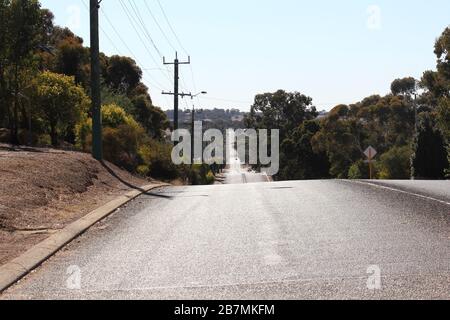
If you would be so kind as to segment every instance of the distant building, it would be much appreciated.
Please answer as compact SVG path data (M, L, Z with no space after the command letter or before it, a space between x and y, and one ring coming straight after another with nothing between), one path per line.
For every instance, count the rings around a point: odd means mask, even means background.
M244 120L244 116L242 115L237 115L239 116L235 116L231 117L231 121L234 122L242 122Z

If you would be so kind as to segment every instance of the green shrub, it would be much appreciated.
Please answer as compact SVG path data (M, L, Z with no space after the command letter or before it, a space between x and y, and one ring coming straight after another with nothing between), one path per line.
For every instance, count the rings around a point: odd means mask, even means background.
M140 158L143 163L148 164L149 168L149 175L154 178L168 180L178 179L182 175L180 170L183 168L175 166L171 159L172 145L166 142L148 138L145 143L140 146L138 152Z
M107 127L116 128L122 125L126 125L134 127L139 127L139 125L130 114L129 114L121 107L115 104L111 104L107 105L102 105L102 124Z
M138 166L136 170L138 174L144 177L147 177L149 175L150 171L150 169L148 165L142 165Z
M348 178L351 179L369 179L369 174L370 176L369 169L369 165L362 160L359 160L350 167L348 173Z
M89 152L92 145L92 119L87 117L88 116L84 116L80 122L76 124L75 128L76 138L75 140L77 148L85 152Z
M410 159L412 154L412 149L408 146L404 146L402 147L394 147L380 157L380 160L377 164L377 168L379 172L379 179L409 179L411 175Z
M212 183L213 185L215 181L215 177L213 173L211 172L213 171L209 171L206 177L206 184L211 185Z
M143 128L129 115L121 108L114 104L102 106L103 134L103 146L104 158L109 161L130 171L135 172L138 166L142 164L138 153L139 147L145 143L148 139ZM77 147L86 152L90 151L92 146L92 118L85 117L75 126L76 136Z

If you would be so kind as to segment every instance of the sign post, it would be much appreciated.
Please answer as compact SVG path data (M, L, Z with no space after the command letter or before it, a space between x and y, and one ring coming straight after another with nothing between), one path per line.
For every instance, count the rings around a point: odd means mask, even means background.
M377 151L371 146L369 146L364 153L368 160L369 167L369 171L370 179L371 181L373 178L373 160L377 154Z

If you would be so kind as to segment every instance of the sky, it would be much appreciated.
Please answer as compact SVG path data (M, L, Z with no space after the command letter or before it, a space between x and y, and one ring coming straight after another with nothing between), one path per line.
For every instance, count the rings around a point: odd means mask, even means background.
M194 93L207 90L207 95L194 99L184 99L179 103L183 109L194 105L199 108L235 108L248 111L256 94L279 90L298 91L311 97L318 110L328 110L341 103L353 103L373 94L387 94L390 90L390 84L394 79L407 76L419 78L425 70L434 69L437 61L432 49L436 39L450 23L450 1L446 0L313 0L189 0L102 0L100 15L100 49L108 55L118 54L133 57L144 71L144 82L149 88L154 104L166 110L172 108L173 98L161 94L162 90L173 91L173 66L164 66L161 57L165 56L168 61L173 61L176 50L182 62L191 56L191 65L180 65L181 91ZM89 45L89 23L88 0L41 0L42 6L50 9L55 15L55 24L68 27Z

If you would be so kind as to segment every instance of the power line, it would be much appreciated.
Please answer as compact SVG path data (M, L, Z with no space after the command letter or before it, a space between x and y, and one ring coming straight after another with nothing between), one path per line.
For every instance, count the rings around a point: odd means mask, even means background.
M145 23L139 11L138 7L134 1L135 0L132 0L130 4L131 7L134 13L137 18L141 28L143 30L144 34L150 42L157 53L161 59L163 58L162 54L158 47L151 36ZM170 70L166 67L167 74L166 76L171 84L173 84L173 82L170 77Z
M170 47L175 51L177 51L177 49L172 43L167 35L157 20L155 16L146 1L144 1L144 4L148 12L166 40ZM194 78L193 75L192 65L189 65L190 67L193 82L192 84L195 92L197 91ZM181 80L183 85L183 90L184 88L187 92L187 86L182 75L180 75ZM187 101L185 101L185 104L187 108L188 106ZM167 20L167 15L166 18Z
M186 55L190 56L190 55L185 48L181 42L180 39L175 31L175 30L172 25L168 18L168 17L160 1L161 0L157 0L158 4L164 17L166 22L175 38L177 42L180 47L184 52ZM190 69L192 81L192 83L195 93L197 90L195 82L193 69L192 65L190 65ZM182 77L182 82L184 82L183 78ZM199 101L198 99L197 97L197 101Z
M135 22L138 26L139 24L136 20L131 14L128 7L124 4L122 0L119 0L119 2L125 12L126 15L132 27L135 31L145 49L155 64L155 65L159 65L159 64L155 59L153 55L143 39L140 34L135 25ZM171 82L172 84L170 77L166 74L163 71L162 74L166 75L168 78L170 84Z
M135 55L119 33L102 7L100 9L102 14L110 25L114 32L122 43L127 49L136 62L140 65L143 66L143 65ZM161 91L164 87L148 70L150 69L141 68L145 74L147 74L151 78L151 82L146 78L146 82L151 85L151 87L155 88ZM109 35L100 25L100 29L104 35L119 54L122 55L121 51L116 45ZM90 12L85 0L82 1L82 2L87 11ZM163 96L168 106L169 102L166 96Z
M117 30L114 25L109 18L104 10L101 7L101 12L109 24L112 28L114 32L122 43L127 49L130 53L134 59L139 65L144 66L134 54L127 44L123 39L120 34ZM160 90L162 90L163 85L157 81L147 70L149 69L142 68L143 72L147 72L147 74L151 77L152 81L156 83L157 85L154 84L149 82L151 85Z
M131 0L130 3L130 5L135 15L140 23L141 27L144 32L144 35L146 35L148 39L158 54L161 59L163 55L161 53L159 49L156 45L147 28L145 23L142 18L142 17L139 12L134 1L135 0Z
M114 48L120 55L120 50L118 48L112 40L108 34L100 25L99 27L100 29L110 43ZM90 10L88 6L85 1L86 0L81 1L88 12L89 14L90 12Z
M161 32L171 48L175 51L177 51L177 50L168 37L164 31L151 10L146 1L144 1L145 6L147 10L151 16L153 20L158 27Z
M184 52L185 54L189 56L188 52L187 51L182 44L180 40L170 22L160 1L161 0L157 0L157 1L165 19L171 31L178 43L181 48Z

